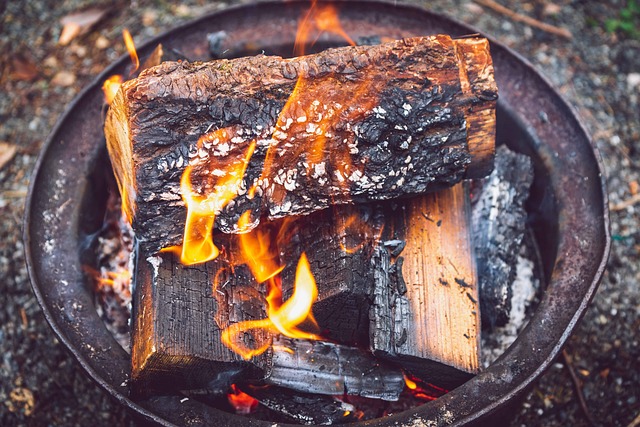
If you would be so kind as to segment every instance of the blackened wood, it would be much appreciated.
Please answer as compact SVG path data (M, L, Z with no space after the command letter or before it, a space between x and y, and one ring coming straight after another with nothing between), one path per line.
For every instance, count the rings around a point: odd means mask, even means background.
M490 169L493 139L477 137L472 142L468 132L485 132L473 122L491 122L497 93L486 39L455 40L443 35L396 41L378 46L361 46L333 49L318 54L291 59L261 56L203 63L166 63L143 72L139 78L124 83L107 114L105 132L114 170L125 200L125 211L134 218L134 228L146 253L181 242L185 211L180 195L180 178L187 164L195 165L192 180L200 193L210 192L215 183L210 174L222 173L226 165L243 158L252 140L259 142L249 163L240 195L221 212L216 223L222 231L234 233L239 215L249 209L273 218L294 214L306 214L330 205L409 196L445 187ZM300 76L303 80L297 91L298 100L284 108ZM272 164L263 170L268 150L272 148ZM477 61L473 72L465 70L478 52ZM211 137L199 148L198 139L207 133ZM248 195L247 188L258 187L253 198ZM320 147L322 138L325 145L313 154L310 146Z
M257 400L261 404L282 416L287 420L306 425L331 425L357 421L355 406L330 396L306 393L275 386L240 386L241 390Z
M314 341L280 338L273 343L271 367L265 379L267 383L311 393L330 395L355 395L393 401L397 400L405 385L403 375L400 369L392 367L376 359L369 353L354 347L320 341Z
M374 295L370 318L371 349L380 357L398 362L410 372L426 381L448 388L458 386L478 371L480 327L476 273L471 244L468 196L462 183L451 188L415 198L398 207L392 237L405 241L405 248L394 259L388 249L379 248L372 259L374 275Z
M261 289L241 267L235 269L231 275L224 255L207 264L190 267L182 266L173 254L158 254L157 256L138 259L135 275L135 287L133 299L132 372L134 391L142 394L160 391L199 388L224 391L234 378L261 378L267 355L258 356L247 362L221 343L221 332L225 326L245 320L266 318L264 300ZM269 338L258 332L244 337L246 345L255 345L255 340L262 341ZM219 283L215 291L212 284L214 277Z
M480 293L480 302L483 328L490 330L497 326L503 326L508 322L512 296L512 284L515 278L517 258L525 231L527 215L524 205L529 195L529 190L533 180L533 166L529 157L511 151L505 146L500 146L497 150L494 170L490 176L480 181L474 191L472 218L473 241L477 262Z
M282 252L282 259L289 260L289 264L282 273L282 285L284 298L288 298L293 291L296 262L302 252L306 253L318 290L317 300L312 309L314 317L318 324L323 337L336 342L367 347L369 340L368 325L369 321L368 310L371 300L372 284L372 274L369 261L374 247L384 226L385 219L380 208L371 205L361 206L338 206L300 218L297 222L297 226L286 248Z

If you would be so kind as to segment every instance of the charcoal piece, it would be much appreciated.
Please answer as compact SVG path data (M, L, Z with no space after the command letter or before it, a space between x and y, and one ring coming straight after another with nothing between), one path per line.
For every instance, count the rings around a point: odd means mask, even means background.
M180 195L180 179L187 165L192 166L191 180L197 194L209 194L229 166L241 164L253 141L257 142L235 199L221 210L215 225L224 232L238 232L237 221L240 215L250 209L256 226L261 215L272 218L309 213L333 205L409 196L448 187L466 177L484 175L491 167L497 92L486 38L455 40L443 35L401 40L377 46L360 46L331 49L318 54L290 59L260 56L200 63L164 63L123 84L109 110L105 124L107 144L127 214L140 241L143 253L148 256L163 247L181 244L186 209ZM301 77L297 101L286 103Z
M330 396L305 393L275 386L240 386L241 390L256 399L259 403L292 421L307 425L330 425L356 421L356 412L354 406Z
M480 290L479 294L483 328L489 330L497 326L503 326L508 322L512 295L511 286L515 278L518 253L525 231L527 215L524 205L529 196L530 187L533 181L533 166L530 157L510 151L506 146L500 146L497 150L494 170L489 177L481 180L474 191L475 195L472 210L473 241L476 255Z
M222 331L227 325L246 320L266 318L264 302L263 287L252 281L252 276L242 266L235 268L234 274L230 273L228 260L223 255L204 265L188 267L182 266L173 254L162 253L152 257L138 259L134 277L132 351L132 369L133 389L136 394L149 394L170 391L203 388L220 392L226 390L230 382L245 379L260 379L268 359L268 353L255 357L248 362L220 342ZM260 331L254 331L253 335L244 336L246 346L253 346L270 338ZM213 280L219 280L217 288L213 289ZM232 242L220 244L227 248Z
M404 379L402 371L376 359L369 353L354 347L319 341L280 338L273 343L271 367L265 378L267 383L310 393L329 395L355 395L392 401L397 400L404 387Z

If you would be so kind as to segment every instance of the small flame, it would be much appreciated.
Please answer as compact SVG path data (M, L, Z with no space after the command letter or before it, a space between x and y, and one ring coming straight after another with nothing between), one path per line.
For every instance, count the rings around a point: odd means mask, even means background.
M335 218L337 224L340 246L342 251L348 254L353 254L363 249L368 242L372 242L376 243L380 241L384 228L384 223L376 224L375 222L365 220L355 209L346 208L343 210L339 210L335 213L341 215Z
M127 29L124 29L122 35L128 52L132 62L134 64L134 68L131 72L131 74L138 70L140 64L136 49L134 44L133 39L130 33Z
M218 179L215 183L213 191L204 196L195 191L191 181L192 165L188 165L183 172L181 180L181 196L187 208L187 215L182 245L163 248L162 252L172 252L180 255L181 262L185 265L192 265L206 262L215 259L220 253L213 241L213 231L215 218L226 205L236 197L241 186L247 166L256 146L254 140L246 150L244 158L240 161L230 165L223 176ZM199 149L205 141L219 140L225 140L228 135L225 129L221 129L201 137L198 142Z
M113 75L108 78L105 81L102 88L104 93L106 103L110 106L112 102L123 81L123 77L120 75Z
M305 49L306 45L310 40L310 34L314 29L319 31L312 44L321 36L322 32L327 32L339 35L354 47L355 43L344 30L341 25L336 8L332 5L317 6L317 0L313 0L310 8L300 22L298 26L294 47L294 56L301 56L305 54Z
M407 388L415 398L425 401L430 401L435 400L449 392L445 389L432 384L420 381L414 378L410 378L406 373L404 376L405 384Z
M110 106L124 80L123 75L112 75L105 80L102 87L105 98L105 102ZM137 71L140 65L136 49L130 32L125 28L123 31L123 38L134 68L130 73L131 75Z
M252 412L257 407L259 403L256 399L249 395L239 390L235 384L231 384L231 392L227 396L228 401L234 408L237 414L248 414Z

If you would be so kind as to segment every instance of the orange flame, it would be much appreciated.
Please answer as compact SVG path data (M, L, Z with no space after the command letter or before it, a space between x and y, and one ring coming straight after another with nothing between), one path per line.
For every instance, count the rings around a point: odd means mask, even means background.
M405 374L404 377L406 387L410 391L412 395L418 399L425 401L430 401L435 400L448 392L448 390L441 388L429 383L424 382L424 383L414 378L410 378L409 376Z
M213 190L204 196L195 191L191 181L192 165L188 165L183 172L181 180L181 196L187 208L187 215L182 245L162 249L163 252L173 252L180 255L181 262L185 265L192 265L209 261L215 259L220 253L213 241L213 231L215 218L226 205L236 197L241 187L247 166L257 144L254 140L249 146L243 159L229 166L223 175L215 183ZM220 129L199 138L198 147L200 148L205 141L226 140L228 135L225 129Z
M102 88L105 98L105 102L110 106L124 80L123 75L112 75L104 81ZM123 38L134 68L130 73L130 75L137 71L140 65L136 49L130 32L125 28L123 31Z
M301 56L305 54L305 48L310 39L310 33L315 29L318 33L312 44L316 42L323 32L327 32L339 35L343 38L351 45L355 45L355 43L344 30L341 25L336 8L332 5L327 5L317 6L317 0L313 0L310 8L299 23L294 46L294 56Z
M266 351L270 346L270 342L263 343L255 348L249 348L242 341L243 336L253 330L266 330L271 336L280 333L290 338L311 339L316 340L320 337L315 333L306 332L298 327L302 324L309 324L312 328L319 329L311 313L311 308L317 297L317 289L306 254L302 253L297 266L293 295L283 304L279 275L273 276L267 280L268 291L267 300L267 318L258 320L235 323L223 330L221 337L222 343L247 360Z
M140 65L136 49L134 44L133 39L130 33L127 29L124 29L122 35L123 33L123 38L128 52L132 62L134 64L134 68L131 72L131 74L138 70Z
M231 384L231 392L227 396L228 401L234 408L237 414L249 414L257 407L259 403L256 399L245 393L239 390L235 384Z

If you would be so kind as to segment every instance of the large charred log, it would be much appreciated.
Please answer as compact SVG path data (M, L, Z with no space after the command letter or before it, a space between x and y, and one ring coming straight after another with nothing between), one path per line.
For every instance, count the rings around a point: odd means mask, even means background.
M479 370L480 316L478 306L478 292L475 265L471 244L468 195L462 183L453 187L413 199L398 207L390 222L396 224L390 237L404 241L405 245L401 253L391 253L387 248L377 248L371 261L374 280L373 304L370 309L370 346L377 356L396 362L415 375L431 383L450 388L460 385Z
M533 180L533 166L530 157L510 151L506 146L500 146L497 150L494 170L489 177L479 181L474 191L472 218L473 242L477 259L482 325L484 329L490 330L497 326L503 326L508 322L512 296L512 285L515 278L517 259L525 231L527 215L524 205L529 195L529 190Z
M135 276L133 300L132 367L133 390L140 394L195 388L224 391L233 380L262 378L269 354L258 356L247 362L221 342L222 331L226 326L246 320L266 318L264 299L261 289L242 266L235 268L232 275L225 255L203 265L187 267L181 265L172 254L159 254L153 257L138 260ZM244 336L247 346L256 347L270 338L255 330L253 334Z
M371 354L357 348L328 342L281 338L273 342L273 350L272 362L265 380L267 383L305 392L329 395L354 395L393 401L397 400L404 387L404 378L402 371L376 359Z
M108 113L105 128L110 155L128 213L146 254L181 242L186 210L180 195L180 179L187 165L193 166L191 179L197 193L208 194L229 164L240 164L254 141L255 147L236 198L219 213L215 225L224 232L237 232L237 220L244 211L251 210L256 223L262 214L269 218L308 213L331 205L410 196L450 186L466 177L482 175L490 169L493 152L493 134L497 94L487 40L478 38L454 40L444 35L396 41L378 46L363 46L333 49L314 55L290 59L261 56L204 63L165 63L144 72L138 78L123 84Z

